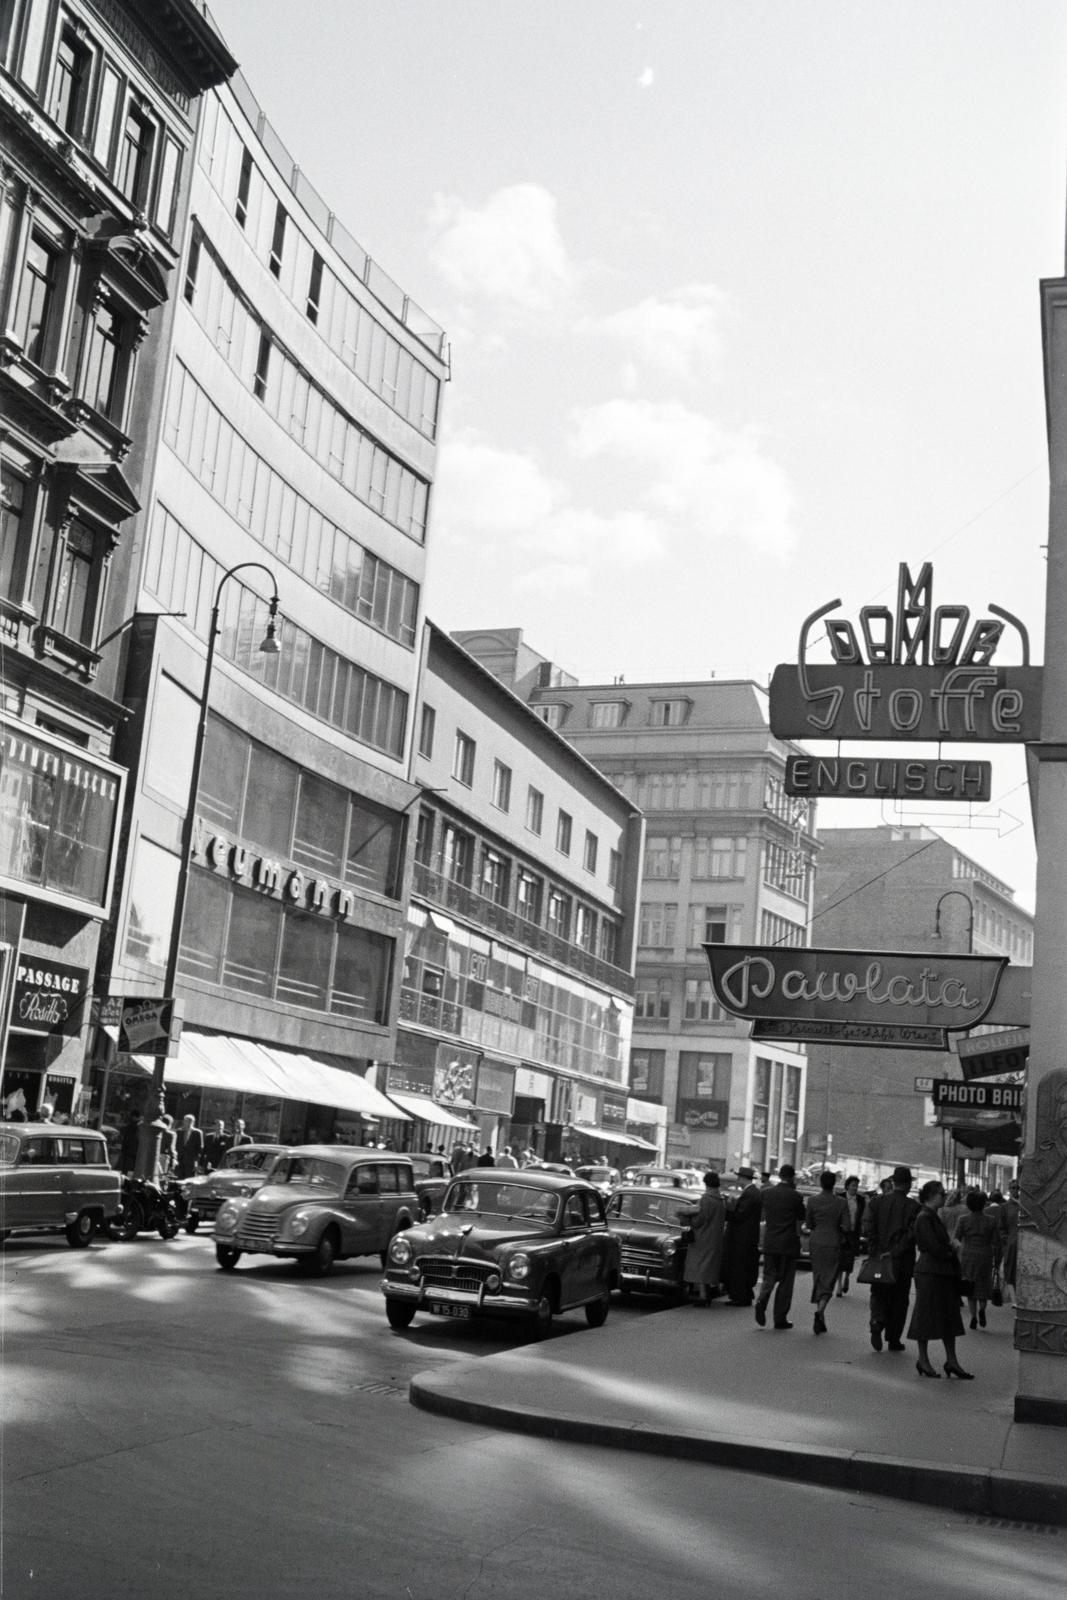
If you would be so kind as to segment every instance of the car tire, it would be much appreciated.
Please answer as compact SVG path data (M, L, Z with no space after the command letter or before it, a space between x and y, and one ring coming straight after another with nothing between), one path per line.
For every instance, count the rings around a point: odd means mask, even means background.
M143 1208L138 1200L134 1199L128 1202L118 1223L118 1237L125 1242L132 1242L144 1226L145 1220Z
M409 1327L413 1320L416 1312L416 1306L406 1301L386 1298L386 1314L389 1325L393 1330L403 1330Z
M96 1232L96 1219L93 1214L83 1210L73 1222L65 1228L65 1233L68 1244L73 1248L87 1248Z
M332 1228L325 1231L316 1246L312 1255L300 1258L302 1267L309 1276L324 1277L331 1273L337 1254L337 1241L335 1232Z
M534 1316L531 1322L531 1336L533 1340L538 1341L544 1340L551 1332L553 1317L553 1307L552 1302L548 1294L542 1290Z
M199 1215L192 1215L185 1221L184 1228L186 1233L192 1235L196 1233L199 1223Z
M610 1309L610 1293L606 1290L601 1298L585 1304L585 1314L588 1325L593 1328L599 1328L605 1323Z
M179 1223L177 1219L173 1217L169 1217L160 1221L158 1225L158 1231L162 1240L168 1241L174 1238L177 1234L179 1230Z
M236 1268L242 1253L239 1249L221 1244L216 1244L215 1250L218 1266L225 1271L232 1271Z

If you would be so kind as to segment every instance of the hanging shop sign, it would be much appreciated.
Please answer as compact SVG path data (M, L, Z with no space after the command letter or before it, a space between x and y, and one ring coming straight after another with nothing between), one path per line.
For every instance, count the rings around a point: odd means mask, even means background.
M948 1030L966 1030L980 1023L991 1008L1007 957L943 956L770 946L747 947L705 943L715 997L724 1009L753 1023L752 1037L760 1040L824 1042L946 1049Z
M846 618L834 618L825 624L833 664L809 664L807 656L811 628L842 604L837 598L806 617L799 635L797 663L777 666L770 690L770 726L777 738L992 743L1028 743L1039 739L1042 670L1029 664L1029 637L1022 622L990 602L991 617L972 618L967 605L933 605L933 566L926 562L915 580L904 563L899 568L896 611L881 605L862 607L857 628ZM994 666L992 662L1008 623L1017 631L1022 643L1023 666ZM890 791L895 798L913 798L904 785L907 763L900 763L900 788Z
M786 795L807 798L905 798L912 800L983 802L991 799L991 762L911 759L905 761L851 757L789 756L787 760L784 787Z
M475 1080L480 1053L449 1044L439 1042L433 1080L433 1098L441 1104L453 1107L472 1108L475 1103Z
M82 1023L89 985L89 970L27 955L16 964L9 1026L16 1031L71 1037L79 1032Z
M123 999L119 1024L118 1048L120 1053L143 1055L177 1055L181 1024L173 997L168 998L132 996Z
M627 1100L625 1095L613 1095L609 1090L604 1090L602 1095L601 1116L601 1126L610 1131L625 1131L627 1119Z
M1030 1030L1026 1027L970 1038L962 1038L957 1041L956 1047L964 1080L968 1082L1024 1070L1028 1062L1030 1046Z
M1024 1089L1021 1085L1002 1083L968 1083L955 1079L934 1079L934 1106L939 1110L995 1111L1001 1113L1022 1113Z

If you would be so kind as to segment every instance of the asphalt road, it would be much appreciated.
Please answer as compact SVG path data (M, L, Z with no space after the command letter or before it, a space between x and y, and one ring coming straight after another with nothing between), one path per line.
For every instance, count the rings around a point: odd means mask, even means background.
M932 1600L1062 1600L1067 1532L987 1525L955 1514L665 1460L491 1432L417 1411L406 1402L409 1376L447 1362L490 1356L518 1337L510 1328L419 1319L407 1333L393 1334L385 1323L377 1262L341 1263L327 1281L305 1281L292 1266L244 1258L236 1274L218 1272L209 1235L70 1249L61 1241L10 1241L0 1252L3 1429L0 1441L0 1595L5 1600L290 1600L466 1600L669 1596L671 1600L828 1600L851 1592L859 1600L895 1600L915 1591ZM635 1302L613 1306L611 1316L639 1319L653 1341L660 1310ZM596 1339L580 1315L558 1323L553 1339Z

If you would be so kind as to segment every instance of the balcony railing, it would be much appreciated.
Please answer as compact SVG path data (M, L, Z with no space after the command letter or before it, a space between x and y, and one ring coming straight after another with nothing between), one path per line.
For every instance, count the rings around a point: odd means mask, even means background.
M416 863L414 870L414 891L444 908L453 910L487 930L513 941L535 955L544 957L606 986L617 989L628 995L633 994L633 978L630 973L555 935L511 910L421 863Z

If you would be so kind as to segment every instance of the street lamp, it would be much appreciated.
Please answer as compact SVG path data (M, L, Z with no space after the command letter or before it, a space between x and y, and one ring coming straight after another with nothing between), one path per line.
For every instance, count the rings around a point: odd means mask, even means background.
M974 903L972 897L963 890L950 889L941 895L937 902L935 910L935 922L932 936L937 939L943 937L941 930L941 907L945 900L954 895L963 898L966 902L968 907L967 938L967 952L973 954L974 931Z
M276 618L280 601L273 571L260 562L248 561L237 564L222 575L216 589L210 620L207 652L186 810L181 832L179 866L171 933L163 986L164 999L172 998L175 990L190 871L194 822L206 737L211 679L217 638L220 631L221 596L226 583L239 572L255 568L266 575L272 588L266 632L258 648L262 654L277 655L281 651L276 636ZM137 1163L137 1176L153 1178L157 1177L160 1128L155 1126L162 1111L166 1053L155 1055L150 1101L156 1114L143 1120Z

